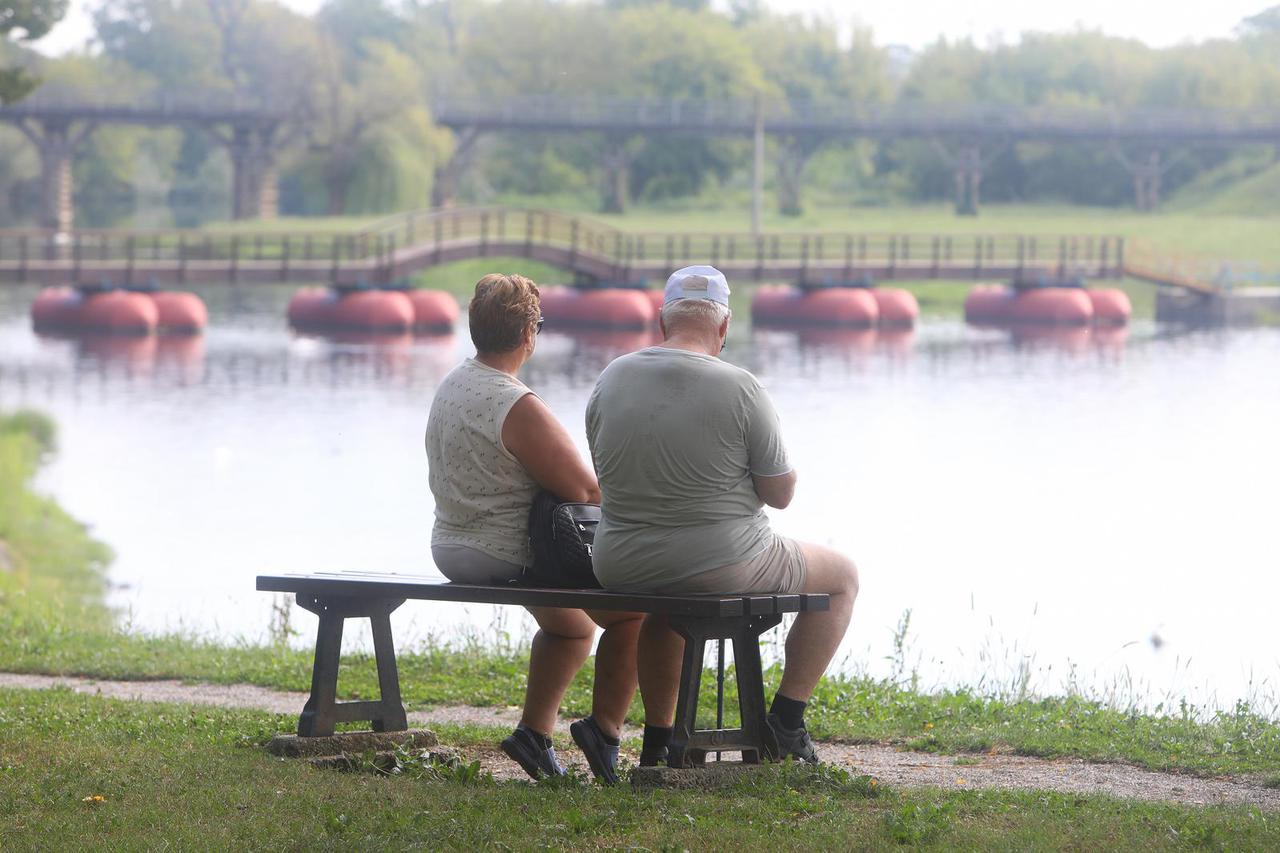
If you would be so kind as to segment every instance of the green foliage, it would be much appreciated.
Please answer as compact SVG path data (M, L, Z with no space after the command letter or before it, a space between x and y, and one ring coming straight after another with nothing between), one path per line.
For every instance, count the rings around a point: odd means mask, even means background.
M66 13L68 6L68 0L4 0L0 5L0 35L10 35L17 31L23 40L35 40L46 34Z
M65 15L69 0L3 0L0 4L0 43L7 37L14 37L22 41L31 41L43 36ZM0 105L15 103L28 95L40 84L40 79L24 67L0 68Z
M35 443L41 453L51 453L56 450L56 423L48 416L35 410L25 409L6 415L0 415L0 436L17 434L29 436Z
M109 624L109 615L101 601L105 588L105 567L111 557L109 549L92 539L80 524L66 514L54 502L31 491L30 483L42 458L56 448L56 434L53 423L45 416L31 411L20 411L0 418L0 559L0 630L23 632L52 624L80 625L85 630L104 630Z

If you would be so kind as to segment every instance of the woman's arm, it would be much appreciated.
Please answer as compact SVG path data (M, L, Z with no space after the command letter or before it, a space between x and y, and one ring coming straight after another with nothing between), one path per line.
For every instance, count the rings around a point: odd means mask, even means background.
M567 432L540 398L530 392L512 407L503 424L501 436L504 446L524 467L538 484L563 500L572 502L601 503L601 493L595 475L586 465Z

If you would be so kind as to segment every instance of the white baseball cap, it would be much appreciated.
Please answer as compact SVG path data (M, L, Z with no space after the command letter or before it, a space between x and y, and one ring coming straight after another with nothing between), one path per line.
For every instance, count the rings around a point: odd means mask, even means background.
M674 272L666 282L663 305L682 299L705 299L728 306L730 290L725 275L712 266L704 265L686 266Z

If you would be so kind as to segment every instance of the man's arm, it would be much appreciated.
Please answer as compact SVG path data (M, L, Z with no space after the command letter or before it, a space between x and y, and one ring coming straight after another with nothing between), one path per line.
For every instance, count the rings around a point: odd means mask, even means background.
M766 505L783 510L789 505L794 495L797 477L788 457L781 435L781 424L776 410L767 392L756 383L747 410L748 421L746 439L749 461L749 468L755 492Z
M794 496L797 479L797 473L793 470L786 473L774 476L768 476L755 474L751 475L755 492L766 505L778 509L785 509L790 503Z

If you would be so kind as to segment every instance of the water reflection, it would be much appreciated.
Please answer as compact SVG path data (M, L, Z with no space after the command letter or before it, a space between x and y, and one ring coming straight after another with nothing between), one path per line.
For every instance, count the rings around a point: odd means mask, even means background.
M845 652L847 667L884 675L894 629L908 608L923 684L1006 683L1030 667L1045 691L1070 673L1101 686L1120 678L1183 696L1208 683L1225 702L1278 673L1270 609L1280 587L1270 535L1280 458L1273 450L1280 424L1280 330L1189 331L1146 323L1063 334L967 327L959 319L930 321L903 331L732 330L725 358L760 375L777 403L801 482L794 505L773 517L780 532L844 549L861 563L865 586ZM209 289L211 324L205 335L186 339L48 339L30 332L26 300L0 289L0 406L46 408L60 423L60 450L40 483L116 549L114 601L144 630L183 627L227 638L262 636L271 600L252 590L259 571L375 569L430 574L431 505L421 439L432 394L444 374L472 351L466 331L441 337L299 337L283 328L288 291ZM658 342L656 332L563 332L546 330L522 378L540 394L585 451L582 425L587 396L600 371L615 357ZM412 604L398 610L397 639L446 634L461 623L485 633L503 610ZM298 612L294 626L310 632L314 617Z

